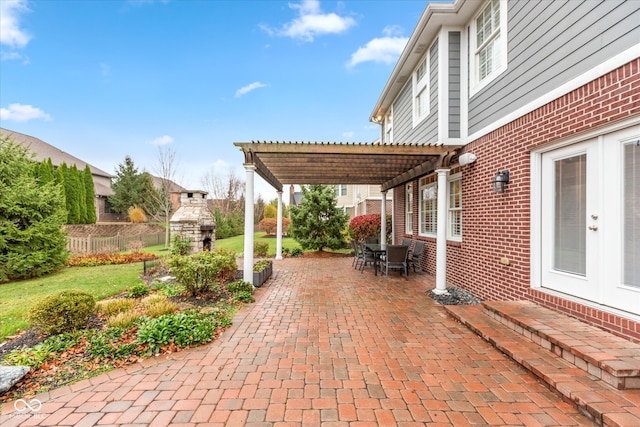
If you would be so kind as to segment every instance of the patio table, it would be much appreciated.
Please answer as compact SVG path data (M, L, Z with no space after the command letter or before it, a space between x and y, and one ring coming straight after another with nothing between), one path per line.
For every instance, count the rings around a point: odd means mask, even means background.
M365 249L372 252L374 260L374 272L377 277L377 273L381 256L386 253L386 244L385 244L365 243Z

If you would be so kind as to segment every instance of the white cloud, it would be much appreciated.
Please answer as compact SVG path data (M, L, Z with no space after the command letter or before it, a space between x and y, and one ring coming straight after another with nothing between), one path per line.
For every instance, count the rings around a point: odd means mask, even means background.
M260 82L254 82L241 88L236 91L235 95L236 99L250 92L259 88L265 87L268 85Z
M346 139L352 139L354 136L356 134L352 131L346 131L348 132L343 132L342 136Z
M10 52L0 52L0 60L9 60L22 59L23 57L14 50L24 48L32 38L20 25L21 14L30 12L26 0L0 0L0 45L6 46Z
M378 62L388 64L393 64L398 58L406 45L408 38L394 35L400 31L400 28L396 26L391 26L383 28L384 37L376 38L372 39L363 47L358 48L356 52L352 54L351 58L347 65L348 68L352 68L361 63L366 62Z
M313 41L316 36L326 34L340 34L356 24L355 20L350 17L341 16L335 13L322 13L319 0L304 0L298 4L288 4L291 9L298 10L299 16L290 22L285 24L279 29L274 29L264 25L260 27L269 34L284 36L309 42Z
M40 109L29 105L19 104L15 103L9 105L8 108L0 108L0 119L3 120L19 122L24 122L35 119L43 119L46 121L51 121L51 116Z
M151 144L154 145L160 146L169 144L173 142L174 140L171 136L165 135L164 136L158 137L151 141Z

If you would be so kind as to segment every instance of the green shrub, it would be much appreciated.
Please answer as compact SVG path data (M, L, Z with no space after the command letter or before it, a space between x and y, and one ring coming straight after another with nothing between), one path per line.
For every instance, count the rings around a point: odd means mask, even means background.
M303 254L303 250L299 248L293 248L290 253L292 257L296 257L299 256Z
M149 290L147 286L143 283L139 283L139 284L134 285L129 289L127 291L127 297L130 298L136 298L141 297L148 294Z
M188 256L175 256L171 257L169 264L174 275L177 281L181 284L193 295L210 291L216 291L215 286L219 287L221 282L223 283L235 276L238 267L235 258L235 252L227 249L215 249L212 251L204 251Z
M172 245L171 250L171 255L178 256L185 256L189 254L191 242L189 238L178 234L174 236Z
M226 285L227 290L232 293L236 293L244 291L253 292L253 285L250 283L240 279L235 281L234 281Z
M254 256L260 257L264 257L266 256L268 252L269 246L268 242L264 242L256 241L254 243Z
M182 348L192 345L204 343L212 341L217 325L213 316L196 313L181 312L181 313L165 315L154 319L150 319L141 324L138 330L137 337L138 344L149 344L149 354L157 353L162 347L172 343Z
M81 328L86 326L89 320L94 313L96 304L93 296L81 290L67 290L54 294L50 295L34 305L30 310L27 316L28 321L35 327L47 334L56 334Z

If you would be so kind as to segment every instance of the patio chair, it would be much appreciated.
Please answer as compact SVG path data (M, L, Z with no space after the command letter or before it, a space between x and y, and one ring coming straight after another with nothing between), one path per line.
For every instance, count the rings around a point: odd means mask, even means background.
M401 242L401 245L409 247L409 252L411 252L411 248L412 240L407 238L403 238Z
M352 267L357 268L358 268L358 262L364 260L364 256L362 251L359 246L357 241L353 239L351 241L352 248L354 251L354 258L352 263Z
M418 268L421 274L422 270L420 262L422 255L424 251L424 242L420 241L416 241L409 257L408 258L408 264L413 267L413 271L416 272L416 265Z
M381 273L383 271L388 278L389 269L401 269L404 276L408 279L408 266L407 259L408 251L409 247L405 245L387 245L387 250L385 258L381 261Z
M367 250L365 246L366 242L359 242L358 246L362 255L362 262L360 266L360 269L361 273L362 273L367 263L370 263L374 265L375 268L377 261L376 255L372 252Z
M376 237L368 237L364 239L365 244L377 244L379 243L379 239Z

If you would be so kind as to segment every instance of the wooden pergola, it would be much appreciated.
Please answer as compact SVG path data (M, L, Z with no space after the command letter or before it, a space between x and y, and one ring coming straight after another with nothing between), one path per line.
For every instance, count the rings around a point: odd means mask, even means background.
M373 143L272 142L234 142L245 155L245 164L253 164L257 173L278 191L282 191L283 184L357 184L380 185L383 192L427 173L447 162L459 146L450 146L430 144L400 143L387 144Z
M252 278L253 260L253 229L254 171L278 191L278 222L276 258L281 258L282 242L282 200L283 184L299 184L303 185L316 184L358 184L379 185L382 192L381 215L386 216L386 191L436 170L448 167L460 146L436 144L400 143L383 144L379 143L346 143L254 141L233 143L244 153L246 173L244 268L244 278ZM440 204L445 202L444 183L438 196ZM382 221L382 235L386 234L386 222ZM446 175L439 173L438 180L446 179Z

